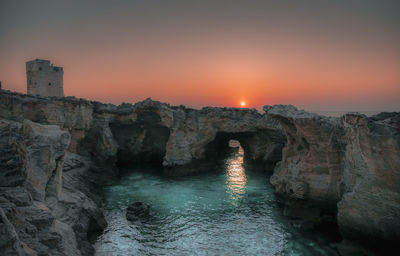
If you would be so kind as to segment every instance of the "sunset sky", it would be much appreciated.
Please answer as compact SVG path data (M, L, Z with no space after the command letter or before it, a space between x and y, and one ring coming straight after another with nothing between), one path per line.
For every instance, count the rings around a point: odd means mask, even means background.
M175 105L183 104L191 107L212 106L230 106L239 107L244 100L249 108L275 104L291 104L310 110L400 110L400 1L371 0L299 1L227 1L169 1L165 0L121 1L41 1L0 0L0 78L4 89L26 93L25 62L34 58L49 59L56 65L64 67L64 95L114 103L129 102L134 103L148 97Z

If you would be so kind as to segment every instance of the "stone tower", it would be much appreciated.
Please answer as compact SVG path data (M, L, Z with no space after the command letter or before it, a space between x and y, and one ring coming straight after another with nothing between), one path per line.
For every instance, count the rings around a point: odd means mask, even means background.
M63 88L63 68L54 66L50 62L49 60L44 60L37 59L30 61L26 62L27 86L27 93L31 95L49 96L64 97Z

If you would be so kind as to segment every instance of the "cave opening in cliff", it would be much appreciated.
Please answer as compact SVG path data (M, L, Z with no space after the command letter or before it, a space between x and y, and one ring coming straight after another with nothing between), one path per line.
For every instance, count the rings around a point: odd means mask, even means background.
M117 167L131 166L133 164L142 164L158 166L162 165L163 158L166 152L166 145L170 135L170 129L162 125L158 124L160 121L160 117L156 114L150 112L146 113L139 113L137 119L134 123L114 122L110 124L110 125L114 138L118 144L117 161Z
M260 171L272 174L276 164L282 159L282 149L286 142L286 141L282 134L267 130L258 130L260 131L237 132L217 132L217 133L213 141L206 146L206 157L207 161L214 162L218 165L224 165L231 158L233 153L237 153L240 155L242 164L247 170Z

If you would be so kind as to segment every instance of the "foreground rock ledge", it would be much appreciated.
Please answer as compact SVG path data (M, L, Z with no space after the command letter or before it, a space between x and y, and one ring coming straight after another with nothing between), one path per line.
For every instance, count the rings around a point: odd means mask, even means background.
M63 173L63 166L70 137L69 133L61 130L56 125L42 125L26 120L22 123L0 119L0 220L0 255L85 255L93 253L93 248L86 238L92 229L103 229L106 224L101 211L94 202L76 187L70 186ZM65 180L68 187L64 186Z

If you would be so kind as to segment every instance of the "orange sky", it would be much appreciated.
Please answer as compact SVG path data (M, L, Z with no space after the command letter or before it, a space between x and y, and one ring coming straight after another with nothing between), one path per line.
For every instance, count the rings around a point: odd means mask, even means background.
M55 65L64 66L64 94L112 103L135 102L149 97L176 105L182 104L193 107L210 106L238 106L242 100L247 101L247 107L260 107L264 105L289 103L311 110L400 110L400 62L398 20L391 20L390 6L374 6L358 14L360 8L344 6L340 13L330 12L332 8L323 6L288 11L280 5L273 13L267 5L258 6L250 2L245 6L238 6L227 9L213 5L213 10L202 6L181 5L177 8L166 9L161 6L131 5L120 4L114 7L118 14L110 10L105 1L92 9L83 5L76 6L65 4L63 8L53 5L33 6L29 13L18 5L5 1L0 8L0 32L3 36L0 42L0 78L3 88L26 93L25 61L37 58L50 59ZM138 11L137 16L129 11Z

